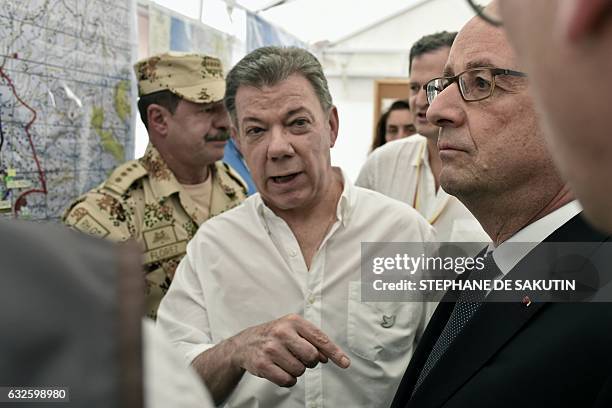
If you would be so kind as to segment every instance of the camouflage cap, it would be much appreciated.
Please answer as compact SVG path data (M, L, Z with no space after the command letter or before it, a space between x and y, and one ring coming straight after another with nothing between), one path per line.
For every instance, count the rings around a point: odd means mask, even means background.
M225 92L225 81L220 60L217 58L200 54L193 54L171 52L152 56L136 63L134 67L138 83L139 96L147 95L158 91L167 90L189 101L197 103L210 103L222 100Z

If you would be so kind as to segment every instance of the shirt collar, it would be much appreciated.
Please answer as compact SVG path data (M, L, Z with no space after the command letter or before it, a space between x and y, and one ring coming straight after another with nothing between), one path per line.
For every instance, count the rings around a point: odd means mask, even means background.
M500 270L505 276L523 258L540 243L556 230L583 210L577 200L574 200L521 229L521 230L497 247L490 243L487 253L492 250L494 259Z
M150 186L154 195L159 199L163 199L175 193L180 191L180 185L172 172L165 162L157 149L149 142L143 157L139 159L140 162L147 171L149 175Z
M157 199L163 200L175 193L180 193L182 189L181 185L176 178L170 168L169 168L159 152L151 143L149 143L144 155L139 161L148 172L151 189ZM226 195L233 198L238 192L234 185L236 184L226 172L218 171L217 166L224 166L220 161L209 167L211 173L209 177L214 183L218 183Z
M417 167L421 165L429 166L428 160L428 156L427 139L421 135L417 134L409 137L414 138L418 138L416 137L422 138L421 142L416 150L416 154L413 159L412 166Z
M338 171L342 174L343 189L337 205L336 214L337 218L345 228L349 221L352 210L355 206L356 202L356 197L355 188L348 176L343 170L337 167L332 167L332 171ZM269 233L268 221L269 219L278 217L263 201L260 194L258 193L252 196L257 213L263 221L264 226Z

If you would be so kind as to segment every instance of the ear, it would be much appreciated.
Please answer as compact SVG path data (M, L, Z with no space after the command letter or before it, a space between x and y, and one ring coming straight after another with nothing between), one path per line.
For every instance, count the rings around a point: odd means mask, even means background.
M329 115L328 124L330 128L330 148L334 146L337 139L339 128L339 120L337 108L334 105L330 110Z
M166 136L168 132L168 128L167 117L171 114L167 109L159 105L155 104L150 104L147 109L147 117L148 125L149 129L154 131L155 134L162 136Z
M564 0L559 3L558 17L559 25L564 37L573 42L582 40L584 37L594 33L599 27L602 22L609 16L612 11L612 2L609 0Z

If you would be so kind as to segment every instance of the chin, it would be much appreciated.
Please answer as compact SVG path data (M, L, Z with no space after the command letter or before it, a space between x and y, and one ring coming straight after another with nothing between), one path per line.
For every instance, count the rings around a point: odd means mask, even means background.
M463 180L456 178L458 177L446 176L446 177L441 173L440 180L440 185L443 190L447 193L456 197L461 200L461 197L468 195L474 190L474 186L470 185Z
M274 202L270 202L269 206L273 209L277 209L283 211L289 211L296 210L301 208L302 204L301 202L296 202L290 201L292 202L282 201L276 201Z
M292 210L297 209L304 205L304 199L298 196L289 196L289 194L283 197L276 194L266 194L262 194L262 198L267 205L273 209L277 209L283 211L288 211Z
M443 166L440 176L439 180L440 186L443 190L449 194L455 195L450 191L455 191L457 187L457 180L447 173Z

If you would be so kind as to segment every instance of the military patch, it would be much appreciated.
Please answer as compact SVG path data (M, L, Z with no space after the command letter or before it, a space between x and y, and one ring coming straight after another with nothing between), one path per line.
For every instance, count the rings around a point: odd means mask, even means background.
M144 254L144 263L147 264L170 258L186 253L187 244L187 240L183 240L175 243L152 250L146 251Z
M104 238L111 233L105 227L89 214L87 214L80 218L78 222L74 224L74 227L81 231L86 233L97 237Z
M177 238L174 229L171 225L161 227L149 230L143 232L144 240L146 244L147 250L153 250L177 242Z
M210 77L223 78L222 66L219 59L212 57L204 56L201 63L202 69L202 77L205 78Z

